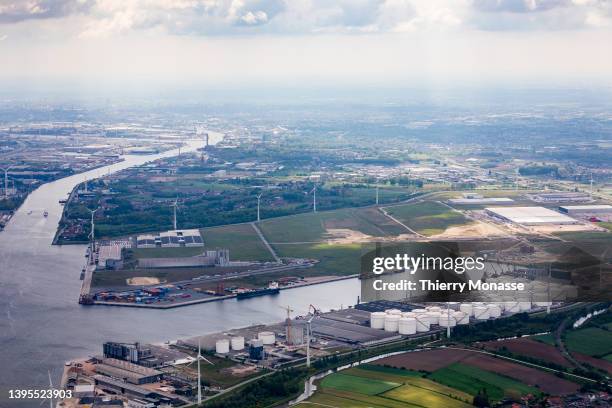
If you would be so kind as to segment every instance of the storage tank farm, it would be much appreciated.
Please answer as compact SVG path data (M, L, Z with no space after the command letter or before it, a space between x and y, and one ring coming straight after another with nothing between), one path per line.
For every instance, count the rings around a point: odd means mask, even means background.
M375 311L370 313L370 319L369 323L371 328L406 335L413 335L419 333L424 333L436 328L443 328L447 329L458 326L499 318L517 313L530 311L534 306L539 307L549 306L551 302L532 302L525 298L518 299L509 297L505 297L498 301L461 303L457 302L424 305L403 313L400 309L388 309L384 311Z

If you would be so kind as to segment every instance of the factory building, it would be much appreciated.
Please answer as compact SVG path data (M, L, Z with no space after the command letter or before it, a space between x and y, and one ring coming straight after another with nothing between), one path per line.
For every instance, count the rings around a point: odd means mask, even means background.
M151 248L160 247L164 248L181 247L200 247L204 246L204 242L198 229L189 229L185 230L173 230L161 232L157 235L147 234L137 235L137 248Z
M259 339L253 339L250 341L249 350L249 358L253 360L263 360L265 357L264 346L263 348L264 343L263 340Z
M535 206L533 207L491 207L485 208L486 213L490 216L506 221L521 225L537 226L538 225L566 225L579 223L575 220L565 215L543 207Z
M141 366L127 361L110 358L104 358L101 363L95 366L95 371L100 374L105 375L112 378L121 379L129 383L138 385L157 382L162 379L163 373L160 371L154 369Z
M139 363L140 360L151 357L152 355L150 348L143 348L137 343L128 343L106 342L103 345L103 354L105 358L109 358L127 361L134 363Z
M146 269L149 268L165 268L188 267L224 266L229 264L229 249L218 249L216 250L210 250L201 255L190 257L153 258L140 258L138 261L138 267Z
M612 205L578 205L576 206L560 206L559 211L565 214L572 216L585 216L592 215L596 216L601 215L608 215L612 214Z
M540 193L528 195L531 200L538 202L546 203L557 202L588 202L592 201L590 194L581 192L550 192L548 193Z

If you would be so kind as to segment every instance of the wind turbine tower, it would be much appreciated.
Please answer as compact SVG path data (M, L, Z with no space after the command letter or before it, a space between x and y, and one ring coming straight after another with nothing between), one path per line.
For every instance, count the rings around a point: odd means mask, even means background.
M262 194L258 194L260 195L257 195L257 222L260 222L260 201Z
M172 204L173 210L173 225L175 232L177 229L177 213L178 199L175 199L174 203Z
M313 212L315 213L317 212L316 201L316 185L315 185L312 190L311 192L313 192Z
M8 171L14 166L9 166L3 169L4 173L4 194L5 198L8 198Z
M591 171L590 182L590 197L592 200L593 192L593 174Z
M376 189L376 205L380 204L379 203L379 187L378 182L377 180Z

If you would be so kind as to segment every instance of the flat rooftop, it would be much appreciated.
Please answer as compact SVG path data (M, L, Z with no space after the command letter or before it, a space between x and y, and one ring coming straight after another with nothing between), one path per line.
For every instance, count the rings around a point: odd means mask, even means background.
M574 224L578 222L570 217L547 208L538 206L528 207L489 207L485 208L486 211L498 217L512 222L517 224L528 225L559 224Z
M573 211L579 211L600 210L607 210L612 211L612 206L610 205L576 205L572 206L561 206L558 208Z

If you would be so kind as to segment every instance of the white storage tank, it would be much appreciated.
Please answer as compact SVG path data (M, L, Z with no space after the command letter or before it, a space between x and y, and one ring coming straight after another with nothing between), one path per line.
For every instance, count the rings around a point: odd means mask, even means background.
M416 333L417 327L416 319L412 317L403 317L399 319L399 323L398 328L399 334L407 335L414 334Z
M474 317L478 320L486 320L490 317L488 308L485 306L478 305L480 306L475 306L473 309L474 313Z
M439 312L441 311L441 307L437 306L428 306L426 309L431 312Z
M520 310L519 303L516 301L506 301L505 303L504 301L505 307L505 311L509 313L516 313L520 312Z
M431 325L435 325L439 324L440 312L436 311L431 311L426 314L429 319Z
M498 304L492 303L487 305L490 317L495 318L497 318L501 316L501 309Z
M545 307L552 306L552 302L534 302L535 306L540 307Z
M374 312L370 314L370 327L376 329L383 329L384 327L384 323L386 315L387 317L386 313L382 312Z
M442 327L453 327L457 324L453 316L449 316L445 314L441 314L439 318L439 325Z
M426 332L430 330L430 324L429 317L424 314L420 314L415 318L416 322L416 328L417 332Z
M258 332L258 339L262 340L264 345L271 345L275 343L275 336L274 332L268 331Z
M456 321L457 324L460 325L469 324L470 318L469 320L470 316L466 313L461 311L453 312L453 316Z
M398 309L389 309L385 310L385 313L389 315L401 315L402 313L402 311Z
M458 311L460 306L459 302L448 302L447 304L448 308L449 308L455 311Z
M459 309L462 313L463 312L468 315L468 317L473 315L473 307L471 303L462 303L461 305L460 303Z
M399 328L399 324L400 316L398 315L393 314L389 314L385 317L384 326L384 330L388 332L397 332Z
M413 318L417 316L417 314L413 312L403 312L402 315L402 317Z
M412 312L418 314L425 313L429 310L425 309L413 309Z
M235 351L243 350L245 347L245 341L244 337L240 336L236 336L231 338L231 346L232 350L237 350Z
M518 303L520 311L522 312L525 311L529 311L531 308L531 302L529 301L519 301Z
M230 341L227 339L221 339L216 341L216 345L215 350L216 348L216 353L220 354L224 354L229 353L230 347Z

